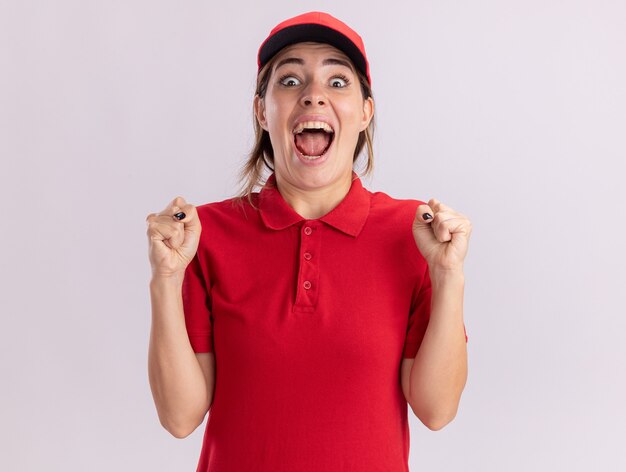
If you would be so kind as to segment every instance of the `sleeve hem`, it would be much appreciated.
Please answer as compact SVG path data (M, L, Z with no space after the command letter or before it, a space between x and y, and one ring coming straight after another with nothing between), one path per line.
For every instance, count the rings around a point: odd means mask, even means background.
M195 353L200 353L213 352L213 345L211 336L210 335L189 335L190 344L192 348Z
M421 343L406 343L403 349L403 352L402 357L405 358L415 358L420 347ZM468 337L467 335L465 325L464 328L464 332L466 343L468 343Z
M403 351L402 357L405 358L415 358L419 349L419 345L415 343L411 343L409 344L405 344Z

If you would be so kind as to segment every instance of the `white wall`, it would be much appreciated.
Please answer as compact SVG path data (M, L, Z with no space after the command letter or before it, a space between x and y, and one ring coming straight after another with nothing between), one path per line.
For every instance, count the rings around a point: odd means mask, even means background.
M371 64L377 111L376 172L365 186L401 198L438 199L470 217L474 227L466 264L465 318L469 337L469 378L456 420L438 433L411 418L411 471L553 471L626 470L626 459L621 451L626 433L626 355L624 175L626 152L626 3L618 1L439 1L384 2L365 7L362 2L224 2L108 1L60 0L56 2L8 0L0 4L0 200L3 208L0 236L0 379L0 469L14 471L195 470L205 425L183 441L171 437L159 424L147 379L147 351L150 321L149 278L145 216L161 210L178 194L196 205L233 196L237 170L252 142L251 107L258 46L278 21L309 10L326 10L353 26L364 38Z

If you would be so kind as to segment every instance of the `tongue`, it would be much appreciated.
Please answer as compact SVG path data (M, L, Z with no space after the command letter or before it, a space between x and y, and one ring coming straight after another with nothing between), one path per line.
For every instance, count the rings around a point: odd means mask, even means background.
M295 135L295 142L296 146L301 153L308 156L319 156L323 154L330 142L330 135L323 131L309 131L305 130L302 133Z

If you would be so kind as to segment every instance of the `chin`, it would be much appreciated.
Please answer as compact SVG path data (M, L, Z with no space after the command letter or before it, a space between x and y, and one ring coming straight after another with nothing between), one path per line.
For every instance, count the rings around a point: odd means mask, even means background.
M300 181L303 188L314 189L336 184L346 179L351 179L352 173L352 165L344 169L338 168L333 164L332 156L327 156L325 162L318 165L301 165L299 156L295 156L294 162L295 166L289 172L291 176L295 177Z

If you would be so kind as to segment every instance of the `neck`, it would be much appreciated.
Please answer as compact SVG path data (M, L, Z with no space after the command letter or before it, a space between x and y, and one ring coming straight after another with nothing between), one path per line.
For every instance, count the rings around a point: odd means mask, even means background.
M294 186L288 182L283 180L276 176L276 184L280 193L286 202L300 215L306 219L316 219L325 215L335 208L345 197L349 191L352 183L352 171L347 178L341 178L339 181L326 186L314 189L304 189Z

